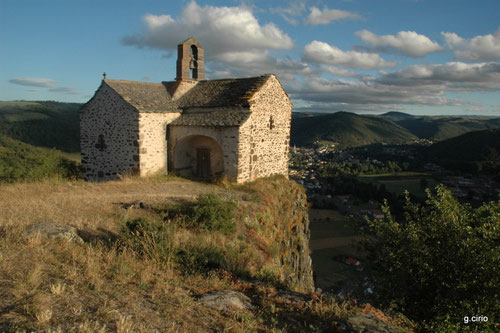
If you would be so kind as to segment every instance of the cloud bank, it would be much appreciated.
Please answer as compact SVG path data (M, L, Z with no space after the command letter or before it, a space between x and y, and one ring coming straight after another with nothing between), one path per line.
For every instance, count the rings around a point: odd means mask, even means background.
M413 65L391 73L381 72L379 77L363 77L358 80L338 79L329 80L319 76L304 82L303 86L290 92L293 97L309 102L313 108L329 110L365 111L376 110L401 109L402 105L455 106L466 106L471 103L460 99L450 99L444 94L448 91L470 92L477 91L495 91L500 90L500 64L492 62L488 63L472 64L460 62L451 62L444 64Z

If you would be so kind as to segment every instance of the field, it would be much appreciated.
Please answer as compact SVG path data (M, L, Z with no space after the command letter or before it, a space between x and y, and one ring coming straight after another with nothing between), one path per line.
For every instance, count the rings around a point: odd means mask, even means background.
M426 188L433 188L438 184L430 175L425 173L403 172L403 173L368 175L359 176L358 180L368 183L372 183L377 185L384 184L387 191L397 194L400 194L407 190L418 198L422 199L426 198L425 190L421 186L422 179L426 179L427 183Z
M337 256L343 256L352 257L363 261L364 255L356 248L356 242L360 237L355 227L349 221L347 217L334 210L318 209L310 209L310 220L311 238L310 245L312 252L311 256L316 276L316 282L317 286L326 290L334 285L338 286L347 280L357 280L363 275L353 267L334 259Z

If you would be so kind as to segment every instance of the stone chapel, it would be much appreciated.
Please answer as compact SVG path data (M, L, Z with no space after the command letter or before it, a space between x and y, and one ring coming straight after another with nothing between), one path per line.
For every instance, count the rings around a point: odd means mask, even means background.
M211 180L223 177L240 183L275 174L288 175L288 160L292 103L276 76L271 74L248 78L205 80L204 50L198 41L191 37L178 45L177 76L175 81L156 83L108 79L104 78L93 97L81 108L80 115L81 152L83 173L86 180L99 181L115 179L121 174L138 174L142 176L158 173L170 173L193 179Z

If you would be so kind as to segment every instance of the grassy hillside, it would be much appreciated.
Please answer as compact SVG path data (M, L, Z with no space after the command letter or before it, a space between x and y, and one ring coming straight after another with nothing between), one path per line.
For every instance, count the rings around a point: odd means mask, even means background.
M0 192L0 309L0 331L81 332L292 332L344 331L339 326L346 318L360 313L371 314L399 329L403 321L386 315L370 306L359 306L354 302L338 302L333 298L317 294L298 294L283 290L283 285L276 282L276 277L284 273L277 271L272 261L281 262L280 256L294 257L293 253L280 252L279 246L287 244L285 237L279 243L275 240L298 232L296 228L288 229L277 220L287 223L289 213L294 214L294 220L303 213L293 208L294 203L306 199L302 189L295 183L277 177L242 186L222 187L175 179L155 178L138 179L134 178L98 184L79 181L64 183L15 184L4 186ZM196 296L214 290L229 290L241 292L248 296L254 308L235 312L212 309L199 302ZM61 241L26 235L25 228L38 221L49 221L72 225L83 239L83 243ZM221 216L220 211L226 215L223 229L219 223L211 223L209 216ZM199 200L207 195L217 196L220 200Z
M75 103L65 103L46 101L40 102L12 101L10 102L0 102L0 133L15 139L32 145L58 149L70 153L79 152L79 116L78 111L82 104Z
M500 128L471 132L433 144L426 150L428 159L437 161L449 167L472 171L477 170L490 171L494 173L500 172Z
M39 180L52 177L69 178L79 177L79 171L77 163L66 158L59 151L51 149L35 147L10 138L0 134L0 183L7 183L26 180L27 181Z
M412 141L418 138L403 128L392 122L384 119L345 112L338 112L336 113L317 116L303 117L295 117L292 119L291 140L291 145L304 146L310 146L316 141L321 141L334 142L346 147L360 146L375 143L399 144Z
M500 127L500 118L468 117L444 117L422 116L414 116L399 112L389 112L381 115L382 118L390 120L403 127L416 136L423 139L439 140L443 140L457 136L468 132Z

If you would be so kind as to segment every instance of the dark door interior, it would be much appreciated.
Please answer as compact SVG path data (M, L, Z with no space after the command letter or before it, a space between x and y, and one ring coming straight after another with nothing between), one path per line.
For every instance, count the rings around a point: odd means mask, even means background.
M197 150L197 166L196 170L197 172L197 176L201 178L206 179L210 178L211 173L210 166L210 150L205 148L200 148L198 149Z

